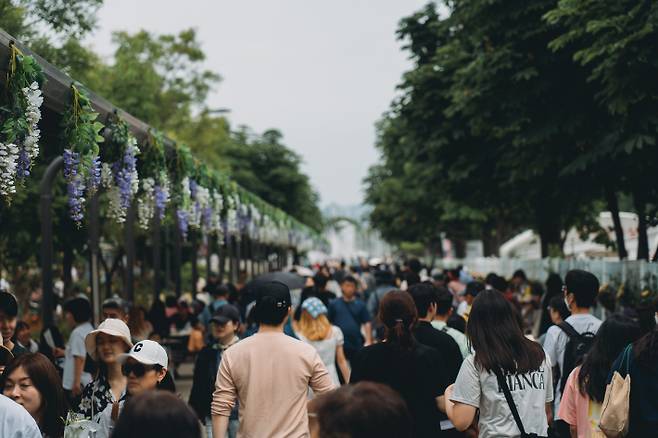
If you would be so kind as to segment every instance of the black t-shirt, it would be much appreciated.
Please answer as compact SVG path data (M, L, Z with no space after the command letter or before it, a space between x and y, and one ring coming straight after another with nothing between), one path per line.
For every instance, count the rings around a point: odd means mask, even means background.
M446 372L445 378L451 385L456 380L463 358L459 346L453 338L446 333L436 329L429 322L423 321L418 321L417 325L414 331L414 335L417 341L425 345L435 349L440 353L441 361L445 364L444 368Z
M440 416L435 397L442 396L449 383L445 378L446 374L443 363L438 352L431 348L416 342L411 351L401 351L394 345L385 342L362 348L352 362L351 384L361 381L369 381L386 384L398 392L406 402L414 422L414 437L435 437L440 436Z

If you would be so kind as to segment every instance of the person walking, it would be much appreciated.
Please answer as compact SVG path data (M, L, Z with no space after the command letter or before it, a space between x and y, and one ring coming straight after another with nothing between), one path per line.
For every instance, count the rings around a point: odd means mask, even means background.
M284 334L284 325L291 313L291 297L289 287L279 282L268 282L259 287L254 313L259 327L258 332L236 344L225 352L219 367L211 409L214 438L224 438L236 399L240 400L239 412L240 424L238 436L249 437L290 436L307 436L309 432L307 409L307 394L309 386L317 396L332 390L335 386L317 351L311 346Z
M420 283L410 286L409 293L414 301L418 315L418 320L413 332L415 338L419 342L435 349L441 354L447 373L445 380L450 382L454 382L462 363L462 355L459 347L454 339L446 333L436 329L431 324L437 312L437 291L431 283Z
M13 341L15 334L17 322L18 308L18 303L15 296L11 293L0 289L0 333L3 339L3 344L12 354L15 357L19 356L28 352L29 351L17 343Z
M169 438L202 438L201 429L194 413L187 405L174 394L168 391L147 391L135 396L126 405L114 428L113 438L142 438L146 437Z
M406 402L413 421L413 437L432 437L443 436L440 426L439 406L442 402L444 392L449 383L447 379L448 374L439 352L432 348L419 343L413 336L413 328L417 320L417 310L411 297L407 292L395 291L385 295L380 303L379 318L385 326L384 341L364 348L357 354L352 363L351 383L368 381L385 384L398 392Z
M361 382L353 385L347 385L315 399L310 403L309 412L311 419L311 438L335 437L348 438L375 437L380 438L412 438L412 420L406 404L399 394L387 385L370 382Z
M627 316L619 315L613 315L602 323L591 349L585 357L583 364L572 371L567 381L560 405L559 417L570 425L570 433L572 437L583 438L604 438L603 434L598 427L601 411L601 405L604 399L609 371L614 361L625 348L640 337L640 325Z
M449 418L458 430L464 431L471 426L479 409L478 425L480 438L517 438L522 436L522 428L528 435L533 433L546 438L553 394L552 375L550 361L539 344L525 337L521 325L520 315L505 298L503 294L495 290L486 290L479 293L473 304L467 328L467 334L474 351L463 363L455 383L445 391L446 409Z
M43 438L40 429L32 416L20 405L4 395L0 395L0 436L10 438Z
M171 377L167 370L168 358L165 350L159 343L149 340L145 340L133 345L129 352L118 356L123 375L127 377L126 393L118 400L107 406L100 416L98 429L95 438L108 438L113 435L114 424L120 416L126 401L130 398L148 391L160 389L176 392Z
M554 413L558 413L562 391L566 384L568 376L582 358L574 356L575 350L586 352L586 348L569 348L569 354L566 354L568 344L573 346L579 343L586 347L590 346L602 322L601 320L590 314L590 308L594 305L599 289L599 281L592 273L581 270L572 270L565 275L565 284L563 288L564 299L571 313L562 324L550 327L547 331L543 346L553 366L557 367L556 374L557 376L554 407ZM560 436L569 436L569 426L556 415L554 427Z
M94 329L91 323L92 311L91 306L89 302L86 298L76 297L65 302L63 308L67 324L72 330L65 348L65 357L63 375L63 387L66 392L70 406L77 406L80 400L83 388L92 381L92 377L90 373L84 371L85 361L87 353L85 346L85 337Z
M303 302L301 306L302 311L299 322L295 322L293 326L296 333L299 339L315 348L319 354L333 381L336 386L340 386L336 363L340 369L341 373L345 382L349 382L350 370L344 352L343 347L344 341L343 334L340 328L331 324L327 317L328 310L322 301L316 297L310 297Z
M436 289L436 313L431 324L434 328L447 334L453 338L457 344L463 359L464 359L470 354L470 350L467 338L465 334L447 325L449 318L453 315L454 309L452 305L453 299L453 294L445 287Z
M237 335L240 325L240 310L229 303L220 307L210 319L210 328L211 342L200 351L195 362L192 387L189 398L189 404L195 411L199 419L206 427L207 438L212 438L211 406L217 373L223 356L227 349L235 345L240 340ZM239 424L238 419L238 411L236 406L231 413L228 431L229 438L235 438Z
M367 310L364 302L360 299L356 297L357 281L351 276L347 276L343 278L341 285L342 296L332 301L328 307L328 315L329 319L332 323L340 328L344 336L344 350L347 360L351 361L357 352L362 348L372 343L372 337L371 316Z
M133 346L130 330L124 321L120 319L108 318L103 321L96 330L91 331L85 338L85 346L87 354L98 363L98 370L93 380L83 390L81 400L76 411L92 421L98 422L101 414L107 406L120 400L125 394L128 379L122 373L119 358Z
M607 380L609 384L615 371L619 372L623 378L629 375L631 379L630 402L630 412L628 437L644 437L655 436L658 428L658 325L653 330L636 341L619 355L612 366Z
M3 394L22 406L35 420L44 438L58 438L62 436L64 431L64 421L67 411L67 404L65 395L61 385L61 379L56 368L48 358L39 353L26 353L18 357L6 367L2 379Z

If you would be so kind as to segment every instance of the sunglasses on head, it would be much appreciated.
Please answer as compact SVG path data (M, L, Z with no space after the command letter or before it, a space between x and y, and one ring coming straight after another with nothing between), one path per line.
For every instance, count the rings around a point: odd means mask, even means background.
M157 365L145 365L141 363L124 363L121 368L123 375L127 377L132 373L135 377L140 378L144 376L147 372L152 370L156 370L160 367Z

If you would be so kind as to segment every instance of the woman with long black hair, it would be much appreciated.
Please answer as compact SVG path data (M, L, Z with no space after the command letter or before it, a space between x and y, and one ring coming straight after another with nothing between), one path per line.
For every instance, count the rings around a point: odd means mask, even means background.
M642 337L622 352L613 364L608 379L610 380L614 371L618 371L623 377L630 373L631 379L630 406L629 437L642 437L655 436L658 428L658 326Z
M444 381L447 373L439 352L416 341L412 333L417 320L417 311L413 300L407 292L394 291L386 294L379 304L379 318L385 329L384 341L364 348L357 354L352 363L351 383L369 381L386 384L398 391L407 404L412 417L414 430L411 436L420 437L433 437L440 436L439 403L443 403L442 396L446 387L450 382Z
M571 436L582 438L588 438L592 436L603 436L598 427L601 410L601 405L604 399L608 375L613 362L626 347L640 336L640 325L630 318L622 315L613 315L600 326L595 340L582 365L574 369L567 380L559 409L558 417L570 425Z
M455 383L445 391L447 415L458 430L466 430L472 423L479 408L479 438L521 437L521 428L528 434L534 433L546 437L553 393L551 366L540 345L524 336L518 313L499 291L486 290L479 293L473 304L467 328L467 335L474 351L463 363ZM514 417L519 417L521 424Z

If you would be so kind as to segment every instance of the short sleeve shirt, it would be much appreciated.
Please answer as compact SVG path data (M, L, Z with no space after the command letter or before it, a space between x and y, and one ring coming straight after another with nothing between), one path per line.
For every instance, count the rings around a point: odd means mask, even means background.
M85 345L85 338L89 332L93 331L93 326L88 322L77 326L71 333L67 345L66 343L63 377L63 388L66 390L71 390L73 386L74 378L75 357L85 358L87 353ZM87 385L92 381L92 376L89 374L82 371L80 382L83 387Z
M361 336L361 325L370 321L370 315L364 302L358 299L351 301L346 301L341 298L332 301L329 306L329 317L333 324L337 326L342 330L344 337L344 344L347 349L357 349L363 347L363 340Z
M441 414L437 407L436 398L443 395L447 386L450 382L446 379L447 373L441 354L433 348L416 342L412 351L400 351L397 347L386 342L382 342L364 348L358 353L353 361L350 382L369 381L386 384L398 392L406 402L414 423L414 432L413 436L423 438L434 438L441 435Z
M544 343L544 348L553 365L557 365L561 372L564 367L564 356L569 337L559 326L552 326L548 329ZM588 332L596 334L602 322L600 319L588 314L570 315L565 321L571 325L580 334ZM559 412L559 405L561 397L560 385L557 385L554 410L556 413Z
M604 437L598 426L601 413L601 404L593 400L586 394L581 394L578 382L580 367L577 367L571 372L565 386L565 390L560 405L559 417L567 423L577 428L577 434L578 438L585 438Z
M474 361L474 355L470 355L464 360L455 384L451 400L455 402L463 403L480 409L479 426L480 438L520 437L520 432L515 422L502 390L495 375L479 368ZM507 383L527 433L535 433L541 436L547 436L548 425L545 410L545 404L550 403L553 399L552 373L549 359L547 357L538 369L524 374L510 374L506 376Z
M41 433L35 421L32 417L23 407L7 397L0 394L0 437L23 438L41 438Z

